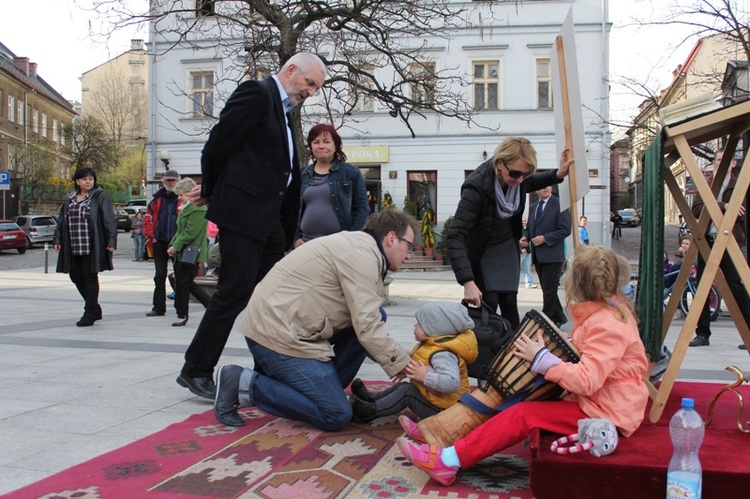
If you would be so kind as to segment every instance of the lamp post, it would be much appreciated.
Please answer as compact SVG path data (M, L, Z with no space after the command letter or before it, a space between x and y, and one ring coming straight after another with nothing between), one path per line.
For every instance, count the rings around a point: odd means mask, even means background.
M163 150L159 152L159 157L164 164L166 170L169 170L169 165L171 157L170 152L166 150Z

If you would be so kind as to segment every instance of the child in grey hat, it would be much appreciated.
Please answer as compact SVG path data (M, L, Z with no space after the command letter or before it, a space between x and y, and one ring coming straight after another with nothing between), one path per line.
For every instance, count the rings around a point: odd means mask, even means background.
M394 415L408 408L422 419L434 415L456 403L461 395L470 391L468 377L467 364L474 362L478 355L478 344L472 329L474 325L465 307L459 303L440 301L424 304L416 313L414 335L417 342L411 353L412 360L406 369L408 379L376 394L370 393L358 377L352 383L350 400L355 421L368 422L383 416Z

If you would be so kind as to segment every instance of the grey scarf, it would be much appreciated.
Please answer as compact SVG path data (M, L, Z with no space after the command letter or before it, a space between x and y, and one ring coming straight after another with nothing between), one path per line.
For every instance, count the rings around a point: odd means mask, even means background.
M504 219L509 218L513 215L519 206L520 198L520 184L513 187L509 187L507 193L504 193L499 179L496 179L495 185L496 205L497 213L499 217Z

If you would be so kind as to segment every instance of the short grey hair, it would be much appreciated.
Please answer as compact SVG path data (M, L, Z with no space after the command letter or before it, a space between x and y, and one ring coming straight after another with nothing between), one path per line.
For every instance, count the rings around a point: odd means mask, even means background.
M282 72L291 65L293 64L299 68L302 73L307 73L311 70L313 66L317 66L325 75L327 71L325 64L317 55L307 52L300 52L295 54L289 59L288 59L279 72Z
M191 178L184 178L175 184L174 191L178 196L183 195L190 191L197 186L196 182Z

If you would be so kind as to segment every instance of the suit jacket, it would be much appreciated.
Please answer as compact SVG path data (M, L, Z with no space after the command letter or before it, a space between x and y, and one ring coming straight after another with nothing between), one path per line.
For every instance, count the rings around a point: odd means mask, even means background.
M297 222L300 194L300 170L295 143L289 144L283 106L276 82L270 77L260 81L248 81L241 83L228 100L202 151L201 163L202 173L202 196L210 199L206 218L220 227L260 240L266 239L280 216L287 239L287 248L291 246ZM290 149L294 152L292 171L290 171L289 153ZM293 180L288 186L290 173Z
M565 260L564 239L571 234L571 222L569 210L560 213L560 199L551 194L546 203L541 218L537 224L536 213L540 200L533 204L530 209L527 221L529 243L535 236L544 235L545 243L539 246L530 245L534 262L545 263L563 262Z

